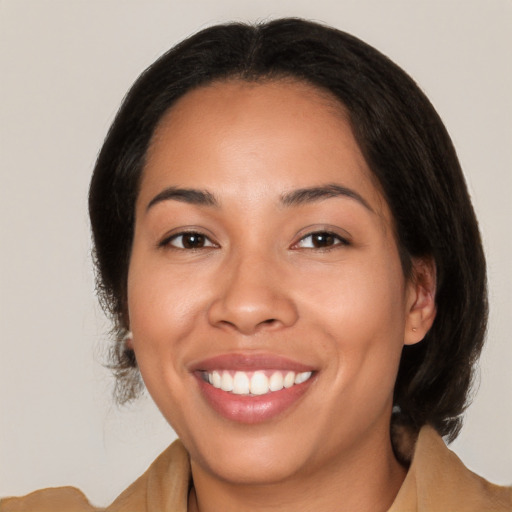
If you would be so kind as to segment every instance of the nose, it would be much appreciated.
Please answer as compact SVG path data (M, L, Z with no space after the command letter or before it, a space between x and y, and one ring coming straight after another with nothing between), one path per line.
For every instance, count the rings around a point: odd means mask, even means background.
M234 261L227 262L225 266L219 274L218 292L216 297L210 305L208 313L210 324L219 327L235 329L240 333L246 335L251 335L263 330L275 330L293 325L297 321L298 315L297 310L280 272L273 265L268 258L258 257L254 255L250 257L239 257Z

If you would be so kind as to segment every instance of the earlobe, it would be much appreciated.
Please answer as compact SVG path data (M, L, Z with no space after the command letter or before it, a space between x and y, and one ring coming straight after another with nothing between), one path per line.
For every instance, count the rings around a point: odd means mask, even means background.
M133 350L133 336L131 331L128 331L125 335L123 339L123 342L125 349Z
M436 314L435 291L436 293L436 276L435 263L431 257L427 259L418 259L413 261L413 273L408 285L408 291L404 341L404 345L411 345L420 342L425 336L433 324Z

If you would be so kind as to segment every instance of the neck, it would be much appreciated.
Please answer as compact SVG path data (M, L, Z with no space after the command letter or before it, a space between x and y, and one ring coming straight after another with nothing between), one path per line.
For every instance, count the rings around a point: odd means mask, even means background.
M276 512L293 510L297 512L309 510L346 512L383 512L389 509L406 475L406 471L395 458L390 441L389 430L384 436L365 447L351 453L346 453L342 460L328 460L314 471L309 468L278 482L270 484L235 484L219 479L204 470L192 461L192 473L194 485L189 498L189 512L212 512L220 510L227 512L255 512L259 511Z

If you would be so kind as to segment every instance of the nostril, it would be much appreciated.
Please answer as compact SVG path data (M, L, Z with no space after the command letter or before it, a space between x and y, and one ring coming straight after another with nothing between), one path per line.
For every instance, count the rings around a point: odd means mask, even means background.
M222 295L214 299L208 308L208 322L212 325L225 328L233 328L244 334L253 334L258 330L275 329L293 325L297 319L297 311L292 301L287 297L275 297L273 293L254 293L249 294L246 287L238 287L232 286Z

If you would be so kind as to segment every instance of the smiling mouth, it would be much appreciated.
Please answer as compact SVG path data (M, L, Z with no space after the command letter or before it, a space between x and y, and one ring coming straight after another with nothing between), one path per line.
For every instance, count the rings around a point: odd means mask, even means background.
M209 371L201 371L201 379L216 388L234 395L253 396L260 396L290 388L296 385L302 384L311 378L313 372L309 371L302 372L271 370L259 370L248 372L240 371L218 370Z

